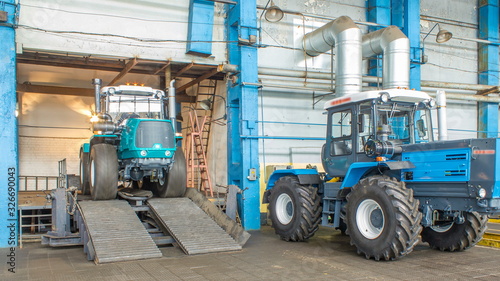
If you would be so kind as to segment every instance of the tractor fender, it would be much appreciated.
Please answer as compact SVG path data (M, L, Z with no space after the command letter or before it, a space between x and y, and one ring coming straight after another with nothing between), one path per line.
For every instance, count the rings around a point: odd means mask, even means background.
M81 145L81 151L83 151L85 153L90 153L90 143L85 143Z
M382 167L387 168L390 170L394 170L411 169L416 167L409 161L385 161L383 162L359 162L351 164L342 183L341 188L342 189L346 188L351 187L357 183L358 183L361 178L370 170L376 167Z
M263 203L268 203L268 196L269 192L274 186L276 181L280 178L286 176L295 176L299 179L299 184L304 185L315 185L320 184L321 180L317 170L315 169L288 169L284 170L278 170L274 171L269 178L267 183L266 190L263 197Z

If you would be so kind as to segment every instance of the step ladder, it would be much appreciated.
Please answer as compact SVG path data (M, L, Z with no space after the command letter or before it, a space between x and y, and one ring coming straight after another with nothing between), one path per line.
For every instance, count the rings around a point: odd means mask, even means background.
M208 80L208 84L198 83L198 90L196 107L189 112L189 124L186 136L185 154L187 159L187 186L197 189L205 193L206 196L213 196L213 185L210 176L207 158L207 153L210 137L210 130L213 123L220 120L212 120L213 110L213 102L217 87L217 80ZM208 100L208 110L199 106L200 102L204 100Z

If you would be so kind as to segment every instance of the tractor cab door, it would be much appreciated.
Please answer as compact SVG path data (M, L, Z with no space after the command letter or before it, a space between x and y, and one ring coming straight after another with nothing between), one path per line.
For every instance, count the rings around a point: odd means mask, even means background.
M348 106L337 107L328 111L328 115L326 143L323 149L322 158L325 171L332 176L341 176L345 175L350 164L353 163L357 144L355 135L356 127L355 111L352 105L346 105Z

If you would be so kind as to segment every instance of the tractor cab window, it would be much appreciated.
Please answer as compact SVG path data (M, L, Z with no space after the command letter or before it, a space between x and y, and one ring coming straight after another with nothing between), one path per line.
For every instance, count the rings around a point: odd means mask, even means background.
M431 120L430 112L427 108L426 110L421 110L416 112L415 119L416 119L415 124L415 142L417 143L428 142L433 140L433 136Z
M125 121L130 118L162 119L162 114L163 100L148 96L141 96L119 95L109 96L108 105L109 109L108 111L111 116L117 123L121 123Z
M358 142L357 148L357 152L360 153L364 152L364 146L368 140L374 137L372 117L371 111L372 111L372 102L366 102L359 105L359 113L357 117Z
M346 155L351 154L352 150L352 142L351 138L352 132L352 115L351 110L344 110L346 111L334 112L331 116L331 122L332 126L331 131L331 137L332 139L330 151L332 156L342 155Z
M391 141L400 144L407 144L411 143L411 138L410 134L411 130L409 125L413 123L413 114L415 111L415 105L411 103L400 103L392 102L394 103L377 104L377 125L376 123L377 131L377 138L382 141Z

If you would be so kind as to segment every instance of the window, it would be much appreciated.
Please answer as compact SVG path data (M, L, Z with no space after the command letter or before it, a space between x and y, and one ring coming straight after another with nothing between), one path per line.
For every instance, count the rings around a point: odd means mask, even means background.
M358 139L357 152L361 153L364 152L364 146L368 140L374 137L373 128L372 115L371 111L372 111L372 102L368 102L360 104L359 113L357 118L358 124L357 123L358 135Z
M343 155L351 154L352 150L352 141L351 137L352 133L352 115L351 110L346 110L344 111L336 112L331 115L332 133L331 138L332 136L331 148L330 148L332 156Z

